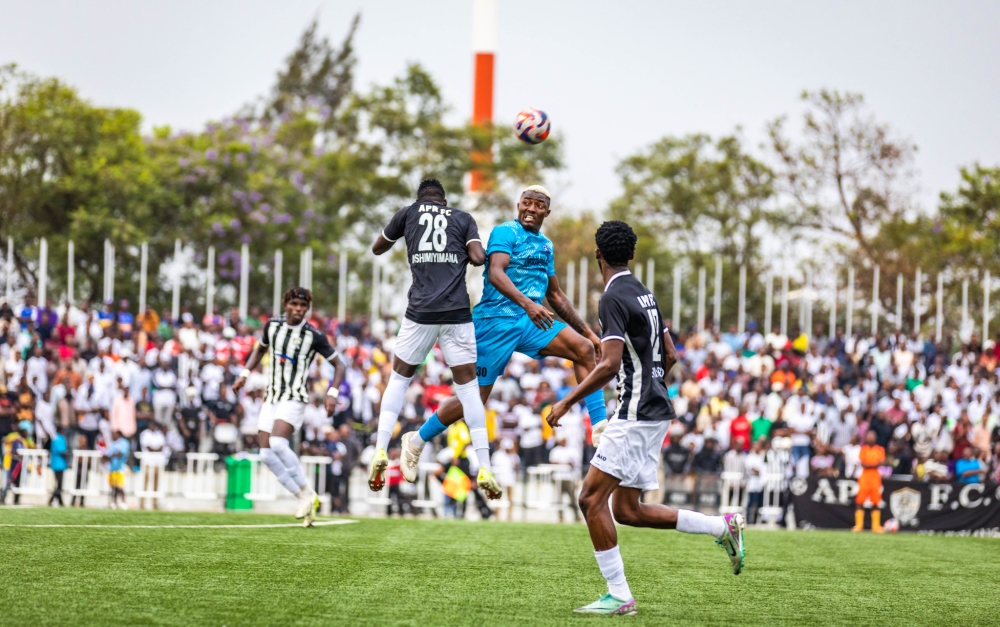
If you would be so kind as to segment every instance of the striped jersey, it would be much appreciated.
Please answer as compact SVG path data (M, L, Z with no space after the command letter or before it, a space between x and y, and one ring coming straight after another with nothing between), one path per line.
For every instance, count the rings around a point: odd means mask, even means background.
M265 402L290 401L308 402L308 395L306 385L309 368L317 352L330 362L338 355L325 334L303 320L299 325L291 326L285 323L285 316L269 319L263 330L261 345L269 350L270 360L270 373Z
M657 302L649 290L627 270L611 277L600 300L599 311L603 342L615 340L624 342L623 356L617 379L618 402L614 419L656 421L670 420L676 417L664 380L663 333L662 317Z
M489 265L489 256L496 252L506 253L511 257L506 273L516 288L529 299L540 305L546 294L549 278L555 275L554 250L551 240L544 235L526 230L516 219L497 226L491 231L487 249L487 261L483 270L484 286L482 299L473 310L473 319L525 316L525 310L499 292L488 279Z

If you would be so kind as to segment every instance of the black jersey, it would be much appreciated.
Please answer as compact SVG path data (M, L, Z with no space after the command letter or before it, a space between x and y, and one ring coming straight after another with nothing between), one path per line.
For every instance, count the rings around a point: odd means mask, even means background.
M290 401L308 402L306 383L311 363L317 353L330 361L338 355L325 334L304 321L294 327L285 323L285 316L270 319L264 327L260 345L269 349L270 361L270 374L265 400L269 402Z
M454 324L471 322L470 301L466 286L466 269L469 262L467 251L468 243L480 240L476 222L468 213L428 201L421 201L398 211L383 231L382 236L393 243L404 236L412 277L412 285L408 294L408 306L404 316L412 321L425 324Z
M602 341L617 340L624 342L622 361L617 378L618 401L614 418L626 420L655 421L669 420L676 417L664 381L663 334L662 317L657 303L650 291L628 271L613 275L600 299L599 316L602 329Z

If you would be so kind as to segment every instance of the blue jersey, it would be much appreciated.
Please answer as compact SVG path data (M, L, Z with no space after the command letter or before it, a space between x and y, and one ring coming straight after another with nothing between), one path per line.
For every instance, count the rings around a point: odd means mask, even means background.
M110 471L115 472L121 471L125 466L130 453L131 446L128 439L124 437L114 440L108 450L108 455L110 458Z
M489 264L489 255L495 252L502 252L510 255L510 262L506 272L516 288L529 299L540 305L545 296L550 276L555 276L554 255L552 242L544 235L526 230L516 219L502 224L492 230L487 249L487 260L484 270L484 287L482 299L473 310L473 320L491 318L512 317L524 315L524 310L499 292L488 280Z

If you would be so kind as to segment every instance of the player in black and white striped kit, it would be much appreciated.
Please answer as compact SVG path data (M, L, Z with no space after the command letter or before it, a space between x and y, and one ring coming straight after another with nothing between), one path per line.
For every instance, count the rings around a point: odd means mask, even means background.
M339 388L347 368L324 333L306 322L305 317L311 306L312 296L309 290L301 287L291 287L283 296L285 315L270 320L265 324L261 340L255 345L240 376L233 385L234 392L244 386L252 370L258 366L266 351L270 357L270 373L265 399L260 411L258 436L261 460L269 467L283 486L298 497L300 503L295 518L305 519L304 527L311 526L319 504L318 495L308 484L297 457L289 445L289 437L303 425L305 407L309 399L306 385L309 368L318 353L334 366L334 377L325 402L327 412L331 414L335 407Z
M606 286L598 307L602 333L601 361L585 380L555 405L547 419L553 428L572 406L617 377L618 402L615 415L609 418L581 490L579 502L590 532L598 565L608 584L608 593L598 600L574 611L591 614L636 614L636 605L626 580L614 522L631 526L659 528L714 536L728 554L734 574L742 572L744 553L742 515L708 516L695 511L674 509L659 504L641 503L641 492L658 489L659 455L671 420L676 417L664 379L677 360L676 351L652 292L628 271L628 262L633 259L637 236L625 222L612 221L603 223L596 233L596 255Z

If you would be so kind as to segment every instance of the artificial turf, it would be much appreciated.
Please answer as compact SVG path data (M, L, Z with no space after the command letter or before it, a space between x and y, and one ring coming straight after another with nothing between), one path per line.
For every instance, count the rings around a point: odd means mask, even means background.
M725 553L708 538L666 531L620 528L620 546L639 613L634 617L584 617L571 614L573 608L597 599L605 590L584 525L369 519L352 524L311 528L144 528L24 527L43 524L162 525L259 524L294 522L288 517L252 514L213 514L0 508L0 625L470 625L586 625L611 620L640 625L1000 625L1000 539L857 534L842 532L747 531L747 570L733 577Z

